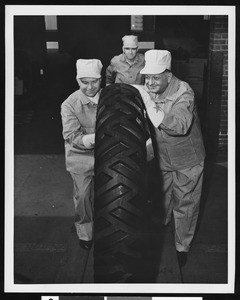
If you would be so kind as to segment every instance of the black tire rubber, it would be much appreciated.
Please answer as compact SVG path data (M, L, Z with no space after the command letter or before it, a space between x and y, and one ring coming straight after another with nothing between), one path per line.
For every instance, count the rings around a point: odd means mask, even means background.
M148 132L145 119L144 105L138 90L131 86L126 84L113 84L103 89L99 101L97 114L95 144L95 192L94 209L95 213L94 226L94 279L96 283L127 282L144 282L145 278L141 271L143 266L142 253L143 245L147 227L147 208L146 185L146 169L147 165L146 150L146 141L148 137Z

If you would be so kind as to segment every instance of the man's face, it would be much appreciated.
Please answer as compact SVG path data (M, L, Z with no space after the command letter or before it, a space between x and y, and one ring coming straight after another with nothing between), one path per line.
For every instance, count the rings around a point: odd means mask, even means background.
M145 84L148 89L153 93L159 94L163 93L166 89L168 85L169 81L169 77L166 72L162 72L164 73L156 74L149 74L145 75Z
M83 78L78 79L79 86L81 91L87 96L92 97L94 97L100 89L101 78L98 79L98 78L85 77Z
M123 52L126 56L128 60L132 60L136 57L137 51L138 48L124 47L123 48Z

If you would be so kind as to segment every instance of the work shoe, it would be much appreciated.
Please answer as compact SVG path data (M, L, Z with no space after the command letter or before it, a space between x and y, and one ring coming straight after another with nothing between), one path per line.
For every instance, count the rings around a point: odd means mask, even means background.
M187 262L187 252L182 252L176 251L177 253L177 257L180 268L181 267L185 266Z
M92 246L92 240L87 241L79 239L79 244L81 248L86 250L90 250Z

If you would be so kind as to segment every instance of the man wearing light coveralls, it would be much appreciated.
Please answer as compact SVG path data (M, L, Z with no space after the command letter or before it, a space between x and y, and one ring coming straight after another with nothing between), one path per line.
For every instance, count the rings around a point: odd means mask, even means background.
M97 59L79 59L76 64L77 70L77 74L76 78L80 88L72 94L62 103L61 108L63 131L63 137L65 141L65 146L66 168L71 174L73 181L73 197L75 208L75 225L80 245L83 249L90 250L92 243L93 221L94 173L94 156L95 130L97 106L100 92L101 75L102 65L101 61Z
M203 143L199 120L194 99L194 92L188 84L175 77L171 72L171 53L166 50L150 50L145 53L146 66L139 72L145 75L145 86L134 85L141 93L146 109L149 118L154 127L154 137L157 147L157 156L163 181L163 187L164 197L163 201L165 214L163 222L165 226L170 223L172 216L174 221L175 237L175 246L180 266L184 266L187 261L187 256L195 231L199 212L199 208L202 186L205 151Z
M140 70L145 66L144 54L138 53L138 37L133 35L126 35L122 38L123 44L123 48L122 46L123 53L112 58L110 64L106 70L106 85L115 83L138 84L144 84L144 75L140 74Z

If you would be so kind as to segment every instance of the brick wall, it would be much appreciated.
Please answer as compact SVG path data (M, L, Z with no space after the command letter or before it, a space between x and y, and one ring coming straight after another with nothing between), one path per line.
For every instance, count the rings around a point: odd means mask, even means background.
M228 122L227 118L228 106L228 16L211 16L210 23L210 37L209 50L214 52L215 51L221 51L223 54L223 60L222 81L222 85L220 109L220 125L219 130L218 149L219 155L223 154L223 155L227 153L228 131Z

